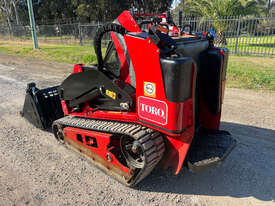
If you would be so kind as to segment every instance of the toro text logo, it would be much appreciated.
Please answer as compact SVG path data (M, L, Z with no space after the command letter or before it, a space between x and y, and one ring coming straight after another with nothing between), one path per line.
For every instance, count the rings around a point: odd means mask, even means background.
M168 112L167 105L165 102L158 100L141 96L141 97L138 98L138 113L140 117L140 118L148 120L159 124L166 125L167 123L167 118Z

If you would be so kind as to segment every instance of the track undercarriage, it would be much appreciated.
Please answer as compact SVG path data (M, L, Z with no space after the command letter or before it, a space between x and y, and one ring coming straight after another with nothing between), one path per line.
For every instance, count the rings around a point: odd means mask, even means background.
M86 119L68 116L60 119L53 123L53 131L57 140L75 151L79 152L98 167L122 183L128 186L134 186L147 176L159 162L163 156L165 149L163 138L160 133L149 128L139 125L120 122L116 122L100 120Z

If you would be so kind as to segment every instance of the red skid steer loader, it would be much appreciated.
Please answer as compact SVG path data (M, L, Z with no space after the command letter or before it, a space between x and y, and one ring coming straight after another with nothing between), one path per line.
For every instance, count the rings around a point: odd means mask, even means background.
M127 186L134 186L146 177L157 165L162 168L172 170L174 174L178 174L183 166L192 171L197 171L218 165L225 159L235 146L236 142L228 132L219 130L226 75L228 56L228 50L224 48L216 48L213 43L214 39L210 32L203 37L195 35L171 37L162 22L156 18L152 19L149 30L143 31L129 11L124 11L115 21L99 28L94 39L94 48L97 56L98 64L93 66L75 65L73 73L64 80L60 86L39 90L34 83L28 84L22 116L37 127L46 130L51 130L59 142L78 152L108 174ZM102 37L109 32L112 38L103 57L102 52Z

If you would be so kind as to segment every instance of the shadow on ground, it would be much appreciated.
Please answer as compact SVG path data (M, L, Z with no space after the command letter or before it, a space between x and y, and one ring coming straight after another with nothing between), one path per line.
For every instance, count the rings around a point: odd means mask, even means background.
M191 173L185 169L177 176L166 174L163 170L159 169L156 170L139 185L137 189L145 191L170 193L195 195L218 196L229 196L238 198L247 197L254 197L260 200L267 201L271 201L275 200L275 137L275 131L267 129L260 128L238 124L223 122L221 128L230 131L234 137L238 140L238 145L223 164L216 168L199 173Z

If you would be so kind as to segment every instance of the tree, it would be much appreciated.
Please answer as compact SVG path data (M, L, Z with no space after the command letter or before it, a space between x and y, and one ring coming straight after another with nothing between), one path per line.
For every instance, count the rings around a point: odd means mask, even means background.
M145 12L150 13L160 13L170 8L173 0L105 0L39 0L32 0L34 9L35 17L36 21L44 23L55 22L59 19L68 19L77 18L84 19L89 22L96 21L103 22L107 21L111 21L117 17L122 11L129 9L134 6ZM26 0L0 0L0 16L7 21L10 26L14 21L17 24L28 24L28 11L27 7Z
M259 13L259 8L256 0L187 0L184 6L184 10L185 14L205 17L218 18L222 18L228 16L251 15L249 14L258 15Z
M170 9L173 2L173 0L134 0L130 1L131 5L146 13L161 13Z
M17 8L17 4L21 2L22 4L22 0L10 0L10 4L11 3L13 7L16 20L16 24L19 25L20 23L19 14Z
M261 11L263 14L263 15L267 16L271 15L271 12L273 4L275 4L275 1L273 0L258 0L259 6L260 4Z
M76 7L73 5L72 0L57 0L59 1L53 0L42 0L44 1L39 1L38 3L33 5L34 7L34 9L35 17L38 22L42 22L47 23L49 23L44 21L46 20L54 20L52 21L59 19L73 18L77 17L75 11Z
M3 24L4 24L5 20L3 12L1 12L0 13L0 25ZM0 10L1 11L1 7Z
M15 16L16 24L19 25L20 23L20 19L17 7L18 4L23 2L25 0L0 0L0 11L1 11L6 14L4 16L2 13L2 18L5 17L9 25L11 25L14 16Z
M114 0L73 0L73 4L76 8L76 13L79 17L83 17L87 19L89 22L94 21L104 22L105 21L111 21L120 14L123 10L128 9L129 9L129 3L128 1Z
M111 21L117 17L122 11L129 9L133 7L137 8L140 12L155 13L161 13L167 10L171 7L173 0L128 0L124 1L118 0L73 0L73 4L77 7L76 12L78 16L87 18L90 21Z
M209 18L216 19L233 16L248 15L260 15L260 10L256 0L186 0L183 10L186 16L198 16L202 17L202 21ZM227 43L223 32L227 30L228 24L224 21L216 21L212 22L212 26L216 29L217 33L217 41L223 44Z
M0 11L4 13L4 17L6 18L8 25L10 33L12 33L12 27L11 23L12 15L12 11L11 2L8 0L0 0Z

